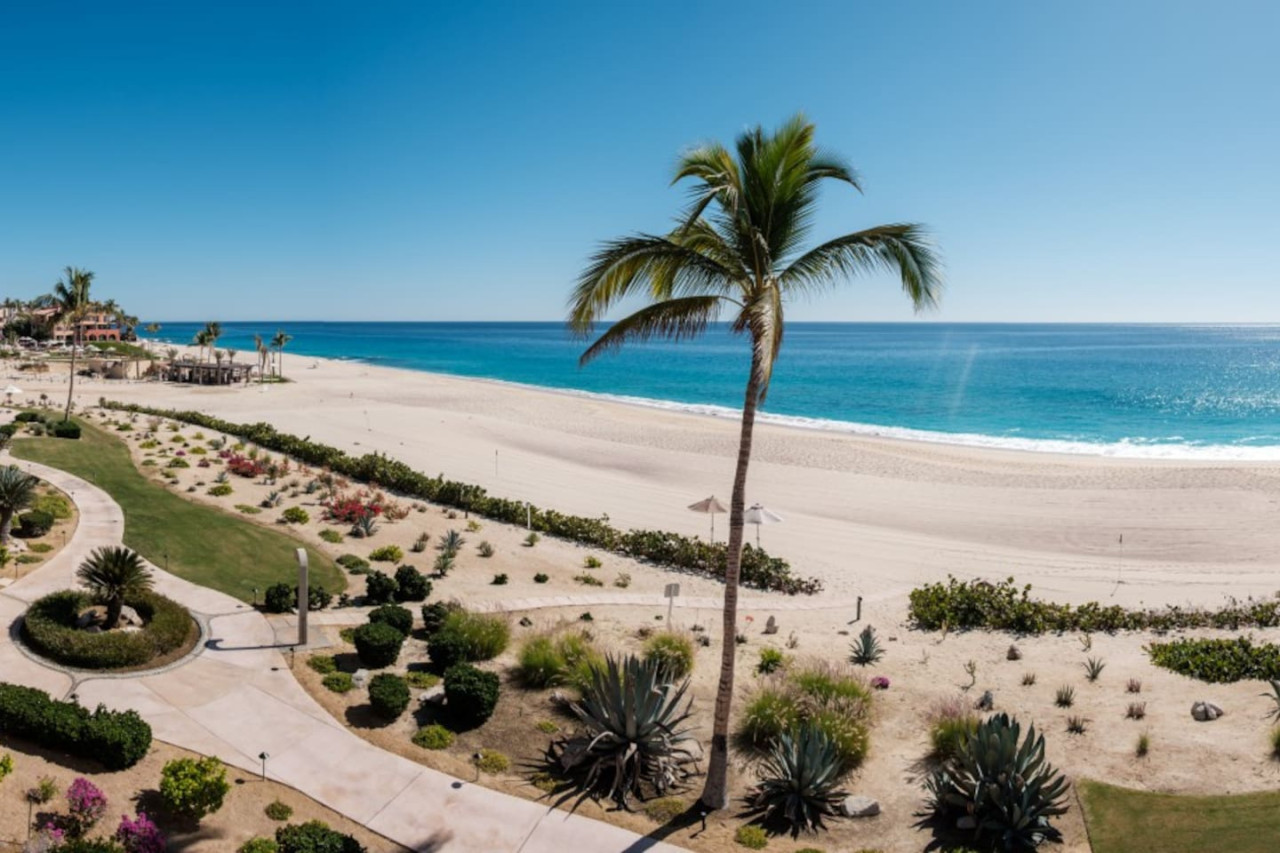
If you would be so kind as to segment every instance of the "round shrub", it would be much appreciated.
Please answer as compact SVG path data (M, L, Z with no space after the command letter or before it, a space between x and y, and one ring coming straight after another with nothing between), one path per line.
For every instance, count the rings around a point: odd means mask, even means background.
M365 560L354 554L345 554L336 558L335 562L349 571L353 573L364 573L368 571L370 564Z
M293 815L293 810L291 806L279 800L275 800L264 808L264 814L270 819L281 822L287 821Z
M478 727L488 720L495 708L499 697L500 683L497 674L480 670L468 664L462 663L450 667L444 674L444 690L447 708L450 715L461 727L468 728Z
M428 651L432 662L443 669L456 663L489 660L502 653L509 643L510 628L505 618L497 615L478 614L459 609L448 614L438 630L430 637Z
M281 517L281 521L287 524L304 524L308 523L310 519L309 515L305 509L297 506L293 506L284 510Z
M439 750L448 748L454 743L455 737L453 732L439 724L432 724L418 730L412 738L412 742L416 745L426 749Z
M61 421L52 425L52 433L54 437L68 439L81 439L81 428L79 424L72 421Z
M393 604L385 604L376 608L369 613L368 618L369 623L380 622L390 625L406 637L411 633L413 624L413 614L409 609Z
M397 601L424 601L430 594L432 590L432 582L412 565L403 565L397 568L394 578L397 585L397 589L394 596Z
M438 632L449 614L462 609L462 605L455 601L443 602L438 601L422 605L421 611L424 627L424 632L429 641Z
M649 661L657 661L668 679L675 681L681 680L692 671L694 663L694 648L692 638L684 634L667 631L655 635L648 640L645 646L645 659Z
M144 623L142 630L126 632L117 630L92 633L76 628L76 621L80 613L94 602L87 593L66 589L44 596L29 607L22 620L22 638L38 654L70 667L95 670L116 669L140 666L182 647L194 631L194 623L188 611L176 602L153 592L144 592L125 600L126 604L136 610Z
M399 717L409 705L410 693L408 685L404 678L391 673L380 673L371 678L368 689L369 701L375 713L388 720L393 720Z
M286 613L292 610L296 603L296 589L293 585L281 582L274 584L267 588L265 596L264 609L269 613Z
M353 635L353 641L360 661L369 668L381 668L395 664L406 636L395 628L383 622L371 622L357 628Z
M370 571L366 577L366 586L365 603L375 605L385 604L392 601L398 589L396 580L380 571Z
M217 757L205 757L200 759L185 758L168 761L163 767L159 789L162 800L167 808L174 814L197 821L209 814L219 810L230 787L226 779L226 768Z
M402 549L396 545L386 545L378 548L371 552L368 559L374 562L385 562L398 563L402 560L404 555Z
M45 535L50 531L56 520L52 513L37 509L32 509L18 516L17 523L11 532L21 538L37 538Z
M276 838L279 853L365 853L365 848L352 837L333 830L326 824L318 820L312 820L302 824L293 824L277 829Z
M353 689L354 685L353 679L351 674L346 672L336 671L325 675L322 681L323 686L332 692L341 694L348 692Z

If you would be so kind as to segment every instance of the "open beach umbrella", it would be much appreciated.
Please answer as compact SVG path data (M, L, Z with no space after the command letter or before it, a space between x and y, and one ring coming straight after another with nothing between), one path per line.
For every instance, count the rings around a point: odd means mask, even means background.
M12 403L12 396L23 393L21 389L14 385L11 384L5 388L3 393L5 394L9 403Z
M714 544L714 518L716 513L727 513L727 508L718 501L716 497L713 495L708 498L690 505L688 509L695 512L707 514L711 515L710 540Z
M757 546L759 549L760 543L760 526L767 524L779 523L783 521L782 517L765 508L762 504L756 503L746 510L744 517L744 522L750 524L755 524L757 527Z

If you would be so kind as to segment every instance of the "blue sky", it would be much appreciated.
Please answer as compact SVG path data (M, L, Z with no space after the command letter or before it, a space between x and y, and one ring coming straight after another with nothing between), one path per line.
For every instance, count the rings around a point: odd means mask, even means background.
M0 294L30 296L48 289L68 263L95 270L98 291L150 319L396 319L400 320L559 319L570 283L597 241L631 231L664 229L684 198L667 180L681 148L804 111L818 124L819 142L846 155L864 175L867 193L827 192L815 238L898 219L927 223L946 258L948 287L939 321L1280 321L1280 50L1280 3L818 3L742 0L724 3L14 3L0 11ZM891 279L872 277L790 313L792 319L905 320L913 316Z

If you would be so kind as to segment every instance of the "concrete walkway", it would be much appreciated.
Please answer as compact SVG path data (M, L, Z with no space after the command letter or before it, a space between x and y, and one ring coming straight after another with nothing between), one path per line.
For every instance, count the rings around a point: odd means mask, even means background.
M7 633L0 640L0 680L38 687L60 698L75 693L83 705L136 709L148 720L157 738L255 773L260 770L259 753L268 753L267 774L403 846L419 851L521 851L529 853L676 851L680 849L610 825L461 781L375 747L348 731L313 700L294 679L268 620L247 605L226 595L182 580L152 565L158 591L188 606L208 627L204 645L177 666L149 674L108 676L59 670L26 656ZM98 546L120 544L125 523L122 509L102 490L65 472L20 460L18 466L58 487L72 498L80 513L79 526L65 548L37 570L0 591L0 624L9 630L28 604L50 591L75 586L74 569Z

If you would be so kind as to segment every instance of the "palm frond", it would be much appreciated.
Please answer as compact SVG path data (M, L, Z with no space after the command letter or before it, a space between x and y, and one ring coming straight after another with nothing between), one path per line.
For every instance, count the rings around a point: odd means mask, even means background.
M934 306L941 294L940 262L920 226L913 224L890 224L844 235L815 247L791 262L779 275L779 282L784 291L804 292L831 286L845 279L880 270L899 273L904 291L918 310Z
M677 341L697 337L704 332L708 324L716 319L724 303L722 296L692 296L666 300L643 308L614 324L597 339L580 357L579 364L584 365L604 353L617 350L629 341L663 338Z
M727 210L736 209L741 193L741 176L738 165L728 151L717 142L686 152L679 161L671 184L677 183L687 178L695 178L698 182L690 191L691 203L683 218L682 228L688 228L698 221L712 200L718 200L721 206Z
M608 242L593 256L590 264L580 277L570 300L570 328L584 336L609 308L624 298L647 290L650 298L664 299L675 293L706 295L726 293L727 283L735 278L734 272L691 245L685 245L668 237L643 234Z

